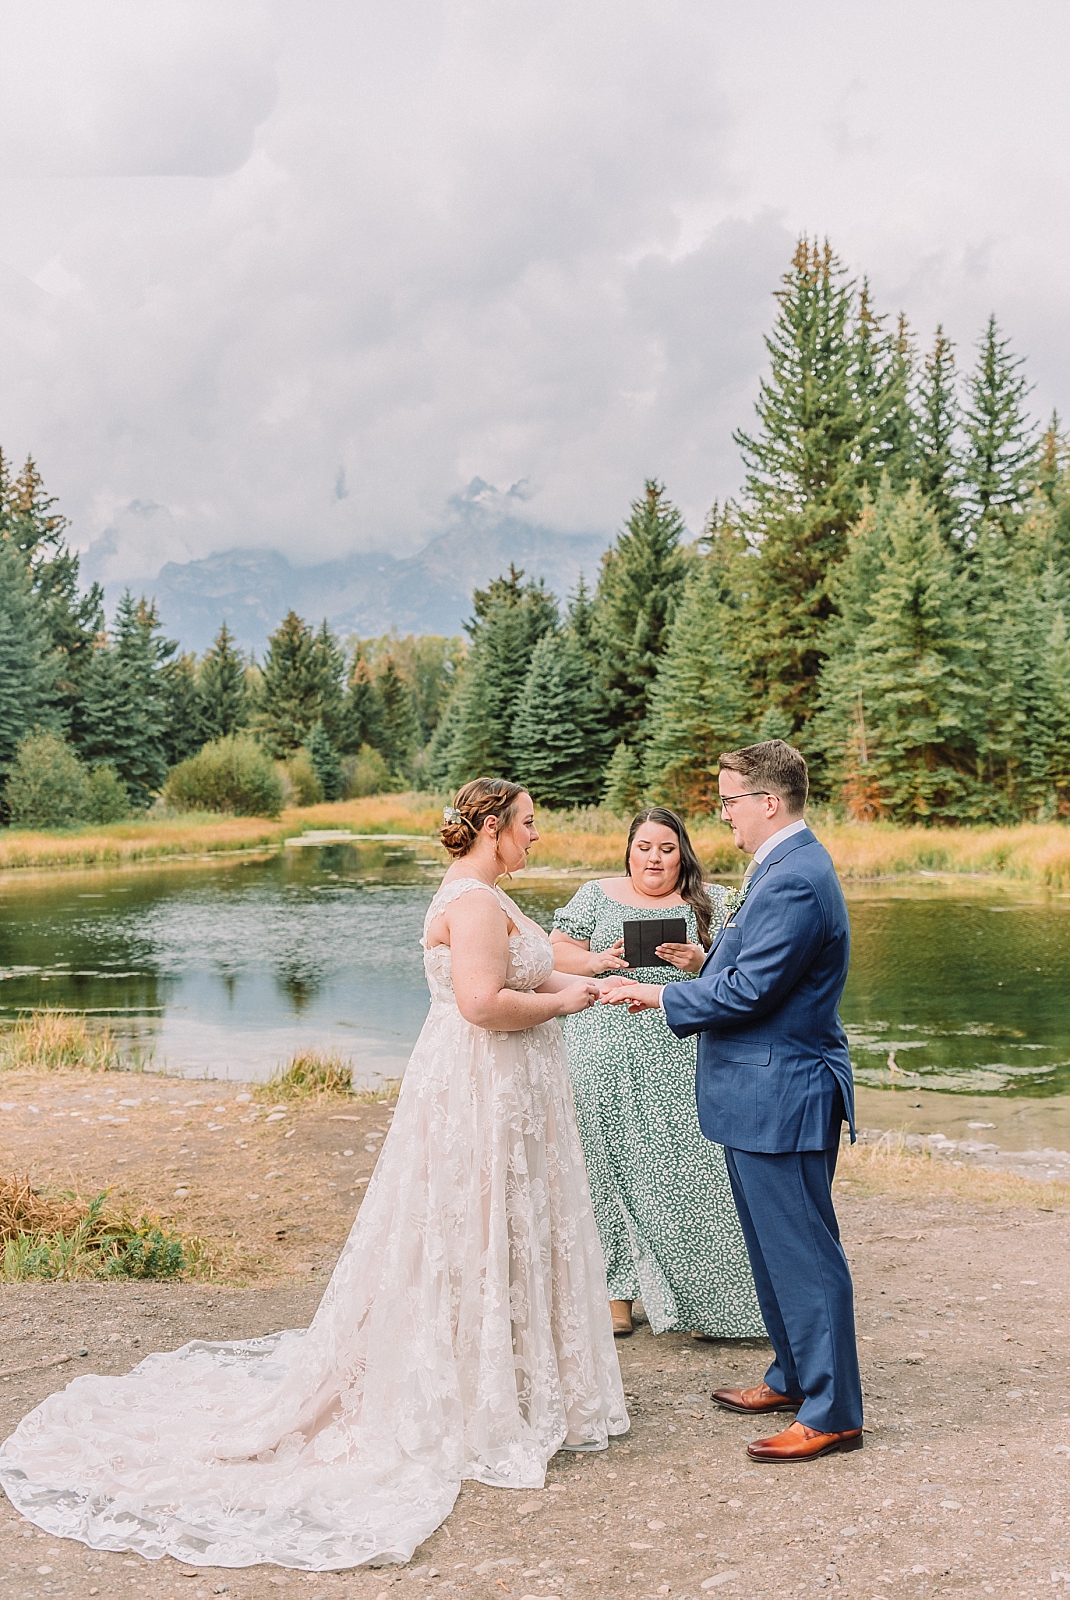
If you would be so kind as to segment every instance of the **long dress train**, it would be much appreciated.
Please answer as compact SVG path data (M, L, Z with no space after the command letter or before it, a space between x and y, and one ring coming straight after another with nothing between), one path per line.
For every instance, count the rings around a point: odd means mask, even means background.
M405 1559L449 1515L463 1478L514 1489L542 1486L547 1460L560 1448L598 1450L629 1427L606 1302L606 1280L574 1115L561 1031L556 1021L513 1033L485 1031L462 1019L452 991L449 947L424 945L431 1009L406 1071L395 1116L361 1209L311 1327L233 1343L193 1342L176 1351L150 1355L124 1377L81 1376L30 1413L0 1449L0 1482L17 1509L44 1530L97 1548L234 1568L262 1562L320 1571ZM501 893L474 879L453 881L433 898L424 927L455 897L470 891L497 894L518 931L510 940L508 987L532 991L553 969L549 940Z

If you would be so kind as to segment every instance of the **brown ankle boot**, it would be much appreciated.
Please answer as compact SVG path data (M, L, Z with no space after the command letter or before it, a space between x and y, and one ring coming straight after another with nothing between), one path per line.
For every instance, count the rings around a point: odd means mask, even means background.
M631 1312L633 1303L629 1300L610 1300L610 1306L613 1332L615 1337L625 1337L633 1334L633 1326Z

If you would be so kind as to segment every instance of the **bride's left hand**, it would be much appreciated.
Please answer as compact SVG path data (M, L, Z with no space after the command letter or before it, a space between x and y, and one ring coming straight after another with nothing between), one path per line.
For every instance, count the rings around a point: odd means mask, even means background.
M656 954L679 970L697 974L701 969L706 957L706 952L701 945L686 943L665 943L657 947Z

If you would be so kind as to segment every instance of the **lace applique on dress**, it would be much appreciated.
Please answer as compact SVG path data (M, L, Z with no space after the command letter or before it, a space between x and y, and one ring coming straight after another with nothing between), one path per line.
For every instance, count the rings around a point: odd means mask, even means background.
M601 1449L629 1424L608 1314L605 1274L576 1127L560 1027L555 1021L513 1033L489 1032L464 1021L453 998L448 948L424 948L432 1006L405 1075L394 1120L356 1221L310 1328L235 1343L196 1343L149 1357L125 1377L81 1376L30 1413L0 1449L0 1481L17 1508L40 1527L96 1548L173 1556L189 1564L239 1567L263 1562L316 1571L403 1560L449 1515L463 1478L512 1489L541 1487L548 1459L560 1448ZM424 930L443 904L476 886L497 896L515 922L506 981L517 990L534 990L553 968L549 941L503 895L476 880L455 880L433 898Z

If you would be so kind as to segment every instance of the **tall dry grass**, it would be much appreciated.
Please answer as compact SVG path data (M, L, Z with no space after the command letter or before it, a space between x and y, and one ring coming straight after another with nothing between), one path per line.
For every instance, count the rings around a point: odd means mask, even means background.
M885 1197L896 1199L950 1198L972 1203L1020 1207L1033 1210L1060 1210L1070 1208L1070 1183L1034 1182L1024 1177L967 1165L958 1165L927 1150L908 1149L901 1136L889 1134L878 1142L842 1146L837 1165L836 1188L854 1198Z
M233 818L191 813L178 817L146 818L83 828L73 832L12 829L0 833L0 870L27 868L57 868L96 865L123 865L176 856L204 856L233 850L274 847L291 834L301 831L301 823L293 821L294 813L285 813L277 822L253 818Z
M253 1091L258 1100L304 1101L339 1095L362 1104L369 1104L396 1099L401 1079L384 1079L380 1085L374 1088L354 1082L352 1061L336 1052L311 1049L294 1055L285 1066L280 1066L268 1081Z
M326 1095L350 1095L353 1087L353 1062L335 1052L308 1050L294 1055L285 1066L280 1066L266 1083L259 1086L255 1092L259 1099L301 1100Z
M1054 823L1000 828L938 829L830 821L817 818L811 825L832 856L837 871L844 880L874 879L924 871L984 875L1059 889L1070 889L1070 826ZM587 820L548 812L539 817L540 841L532 853L532 865L621 871L627 835L626 823L602 814L597 832ZM728 827L707 818L689 824L690 835L706 870L713 875L741 874L745 860L734 846Z
M436 837L441 821L441 801L424 793L399 793L285 810L278 821L187 815L176 818L142 819L66 833L37 833L12 829L0 834L0 869L134 863L169 857L213 859L221 851L277 848L285 839L309 830L342 829L359 834L407 834L425 838L433 851L440 850ZM843 879L874 879L924 871L982 875L1060 889L1070 889L1070 825L1056 823L950 829L842 822L817 814L812 821ZM538 811L541 838L531 857L532 866L598 872L621 871L628 823L599 807L571 812ZM744 864L727 828L715 818L692 819L690 831L706 870L719 876L740 873Z
M46 1071L69 1070L95 1071L118 1070L124 1065L117 1042L108 1027L89 1029L84 1015L49 1008L21 1018L0 1033L0 1070Z

